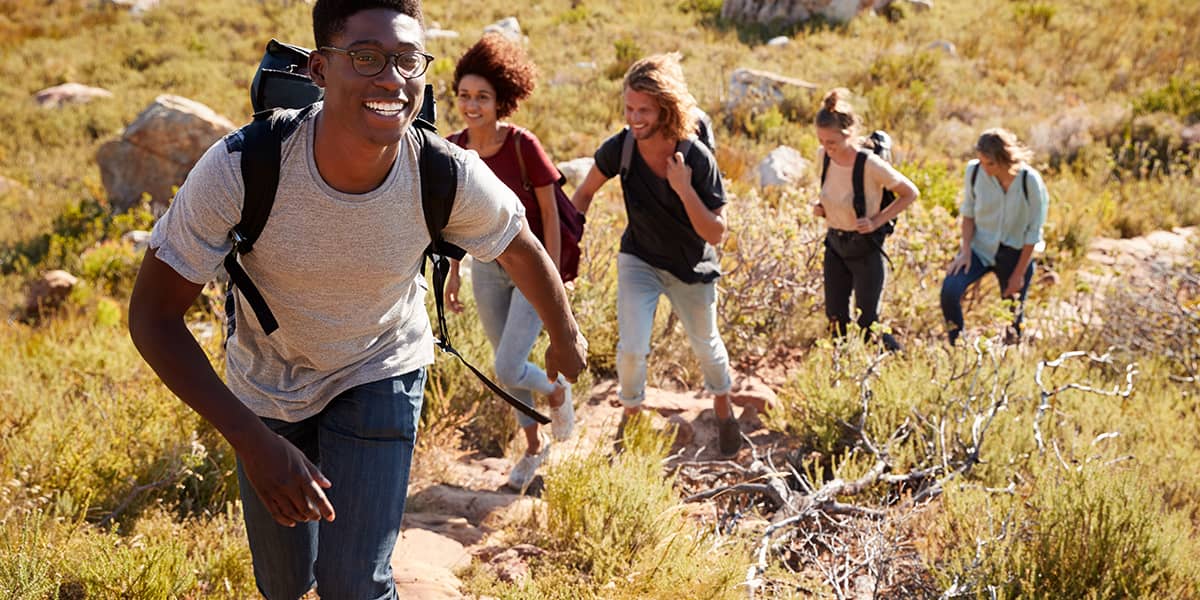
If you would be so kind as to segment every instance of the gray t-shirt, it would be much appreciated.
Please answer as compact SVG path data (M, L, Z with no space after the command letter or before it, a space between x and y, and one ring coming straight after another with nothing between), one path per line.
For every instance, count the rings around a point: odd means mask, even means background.
M410 129L401 142L399 157L380 187L365 194L342 194L321 179L313 157L313 140L317 110L283 142L278 192L268 222L253 250L240 260L279 322L279 329L267 337L242 295L237 294L237 329L227 343L226 378L229 389L259 416L295 422L318 413L336 394L358 385L410 372L433 362L433 343L424 301L427 285L419 271L429 239L422 210L415 132ZM225 141L216 142L201 158L154 229L150 243L159 258L192 283L204 283L216 277L231 246L229 231L240 219L243 191L239 152L228 151ZM444 237L481 260L494 260L521 230L524 210L514 194L472 153L460 152L456 198Z

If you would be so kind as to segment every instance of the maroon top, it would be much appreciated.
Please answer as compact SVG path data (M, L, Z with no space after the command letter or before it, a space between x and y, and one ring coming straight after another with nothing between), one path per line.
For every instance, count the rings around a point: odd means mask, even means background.
M524 206L528 223L532 232L538 240L544 242L540 207L533 189L524 190L520 167L516 155L515 137L521 136L521 149L526 169L526 174L532 188L541 187L555 183L560 177L558 169L544 151L539 141L533 133L525 129L510 125L505 139L499 150L493 156L481 158L499 179L514 191ZM448 137L450 141L466 149L469 132L465 129Z

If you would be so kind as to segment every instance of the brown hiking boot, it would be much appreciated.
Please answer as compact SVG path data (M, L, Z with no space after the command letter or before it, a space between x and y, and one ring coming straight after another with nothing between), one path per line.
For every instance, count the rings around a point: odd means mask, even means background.
M718 418L719 449L723 456L731 456L737 453L742 444L741 432L738 421L732 417L722 419Z

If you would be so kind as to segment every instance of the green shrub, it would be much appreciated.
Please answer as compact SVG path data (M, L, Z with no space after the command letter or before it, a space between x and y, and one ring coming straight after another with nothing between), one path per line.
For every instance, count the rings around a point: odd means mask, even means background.
M1192 597L1200 592L1200 582L1194 562L1195 548L1183 532L1187 527L1178 516L1168 516L1150 490L1132 474L1092 467L1086 469L1045 473L1025 498L989 495L976 489L958 488L947 492L945 501L946 583L981 597L991 588L1005 598L1033 598Z
M1149 114L1159 112L1171 113L1184 120L1190 122L1200 121L1200 83L1197 79L1198 72L1187 75L1170 78L1164 86L1144 92L1141 96L1133 99L1133 106L1135 114Z
M535 566L531 585L522 596L542 598L562 597L568 588L572 597L636 598L731 598L739 596L736 585L742 578L742 565L735 559L738 545L716 539L712 534L684 519L677 509L672 477L663 477L663 463L672 438L654 431L646 417L633 418L626 428L625 451L612 457L603 446L560 462L546 472L544 528L533 532L552 553Z
M622 79L633 63L644 57L644 52L641 48L634 40L627 38L622 38L613 42L613 47L615 56L614 61L605 69L605 73L608 79L613 80Z
M1058 10L1054 5L1047 2L1018 2L1013 5L1013 11L1015 20L1027 28L1035 28L1048 29Z

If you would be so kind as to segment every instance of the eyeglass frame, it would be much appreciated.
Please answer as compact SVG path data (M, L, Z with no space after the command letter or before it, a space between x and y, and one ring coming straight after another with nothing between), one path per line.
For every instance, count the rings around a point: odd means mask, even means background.
M427 72L430 65L436 57L426 52L419 50L411 50L394 53L387 53L373 49L350 50L331 46L320 46L319 51L331 51L348 56L351 60L352 69L361 76L368 77L376 77L390 67L394 68L404 79L409 80L419 78ZM356 55L364 52L375 52L383 55L384 59L379 70L372 74L364 74L357 68L354 59ZM402 55L417 54L425 58L425 63L419 73L410 76L403 73L400 68L398 61Z

